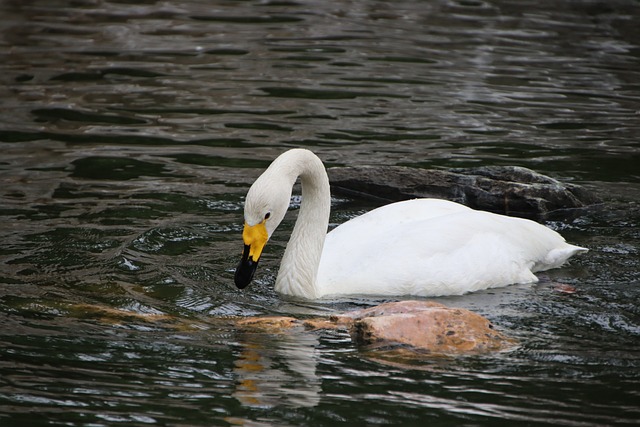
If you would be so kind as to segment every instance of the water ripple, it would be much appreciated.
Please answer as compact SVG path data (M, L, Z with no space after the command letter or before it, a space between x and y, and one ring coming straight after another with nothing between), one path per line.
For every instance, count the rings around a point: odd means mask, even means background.
M285 1L205 2L190 0L167 2L6 0L0 3L0 60L3 107L0 112L0 258L0 423L15 425L285 425L386 424L491 425L508 423L576 425L636 425L638 410L638 255L639 131L638 6L633 2L445 1L441 2ZM233 273L242 249L242 200L251 182L285 147L311 147L330 165L400 165L422 168L515 164L588 186L606 199L605 208L586 217L551 225L572 241L591 249L568 267L550 272L538 283L440 299L444 304L476 310L521 342L518 348L505 354L420 361L408 366L361 351L346 331L267 334L241 332L233 319L253 315L317 316L381 302L363 298L305 303L275 296L272 284L295 214L288 215L264 254L261 279L242 292L233 285ZM332 226L374 207L364 201L333 202Z

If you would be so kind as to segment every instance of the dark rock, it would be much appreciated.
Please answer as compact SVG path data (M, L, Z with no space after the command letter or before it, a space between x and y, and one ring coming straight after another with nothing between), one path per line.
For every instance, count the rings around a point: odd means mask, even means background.
M440 198L454 201L476 209L515 216L537 219L559 218L571 215L601 202L597 197L581 186L564 183L526 168L513 166L499 167L501 166L443 170L428 170L397 166L376 167L362 166L360 167L345 167L328 169L332 190L336 194L385 202L392 202L417 198Z

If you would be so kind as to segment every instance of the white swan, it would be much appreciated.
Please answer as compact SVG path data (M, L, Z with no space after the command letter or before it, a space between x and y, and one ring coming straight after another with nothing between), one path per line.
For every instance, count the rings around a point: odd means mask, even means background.
M533 221L474 210L456 203L438 199L418 199L387 205L344 223L327 234L330 209L330 191L328 178L321 160L308 149L292 149L280 155L254 183L247 194L244 213L244 252L235 274L235 283L240 288L246 287L252 279L264 246L288 210L293 184L300 176L302 187L302 201L298 218L282 259L275 286L277 292L309 299L341 294L441 296L458 294L517 283L530 283L539 280L533 273L561 266L570 256L588 249L568 244L557 232Z

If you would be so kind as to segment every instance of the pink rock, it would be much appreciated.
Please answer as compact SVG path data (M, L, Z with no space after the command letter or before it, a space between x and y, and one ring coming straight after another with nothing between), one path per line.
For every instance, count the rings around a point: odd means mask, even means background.
M369 308L323 318L313 318L302 321L289 317L257 317L240 320L237 324L243 328L256 329L266 332L282 332L292 328L302 328L315 330L324 329L347 329L356 343L372 349L388 349L394 347L408 348L420 354L464 354L505 350L514 345L514 341L496 330L488 319L465 309L447 307L441 304L429 301L401 301L386 303Z
M448 307L434 303L421 303L413 300L409 305L401 303L387 307L379 306L362 317L356 318L350 330L355 342L363 345L377 347L387 347L395 345L408 346L422 352L441 354L462 354L504 350L513 345L513 341L494 329L493 325L485 318L468 310ZM374 315L378 310L382 310L383 315Z

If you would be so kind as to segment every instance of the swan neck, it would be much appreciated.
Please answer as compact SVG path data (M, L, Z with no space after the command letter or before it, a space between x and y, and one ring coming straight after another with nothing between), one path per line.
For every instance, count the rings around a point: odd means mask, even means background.
M327 231L330 211L330 190L328 177L324 166L319 158L309 150L293 150L294 155L290 161L294 166L292 170L292 187L298 176L301 180L302 192L302 200L299 213L292 234L285 250L276 282L276 291L282 293L309 299L316 299L319 295L316 279L321 256Z

